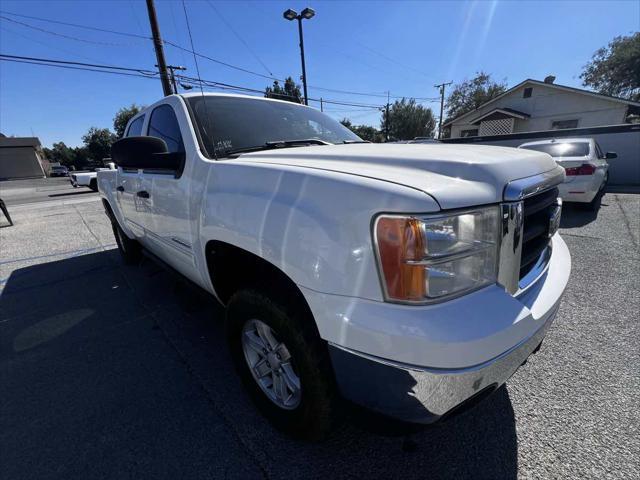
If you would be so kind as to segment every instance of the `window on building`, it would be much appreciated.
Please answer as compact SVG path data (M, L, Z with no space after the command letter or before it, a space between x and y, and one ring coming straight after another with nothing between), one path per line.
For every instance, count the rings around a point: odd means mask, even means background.
M566 129L577 128L578 124L578 119L571 119L569 120L552 121L551 129Z
M523 94L523 98L529 98L532 96L532 92L533 88L531 87L527 87L526 89L525 87Z
M130 125L126 135L128 137L134 136L138 136L142 135L142 128L144 120L144 115L142 115L134 120Z
M478 136L478 129L468 129L464 130L461 130L460 136L464 138L465 137L471 137Z
M153 110L149 123L148 131L148 135L162 139L166 142L169 152L184 152L184 147L179 125L173 109L170 105L164 104Z

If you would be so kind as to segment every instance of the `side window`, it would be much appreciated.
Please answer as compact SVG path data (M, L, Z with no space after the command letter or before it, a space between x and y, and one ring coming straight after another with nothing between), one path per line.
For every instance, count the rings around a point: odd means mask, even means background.
M148 128L148 136L151 136L163 139L166 142L169 152L184 152L184 146L177 118L173 109L170 105L165 104L154 109L151 115Z
M142 134L142 128L144 120L144 115L142 115L134 120L130 125L128 130L125 136L127 137L136 136L141 136Z

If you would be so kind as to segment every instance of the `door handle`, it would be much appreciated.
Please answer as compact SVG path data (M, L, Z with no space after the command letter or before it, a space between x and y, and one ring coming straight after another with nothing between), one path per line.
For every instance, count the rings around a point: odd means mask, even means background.
M150 194L146 191L142 190L144 191L138 191L136 194L137 196L141 198L146 198L147 200L150 196Z
M116 190L120 192L124 192L125 190L123 186L117 186Z

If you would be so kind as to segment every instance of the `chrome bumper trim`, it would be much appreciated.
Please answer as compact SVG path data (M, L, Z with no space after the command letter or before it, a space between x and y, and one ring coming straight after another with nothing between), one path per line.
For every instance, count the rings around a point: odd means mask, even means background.
M420 367L396 363L355 351L330 343L329 350L340 390L344 396L356 403L389 416L405 421L421 423L433 423L486 388L498 387L509 379L540 344L553 321L559 306L559 300L544 318L542 326L532 335L499 356L482 364L460 369L444 369Z

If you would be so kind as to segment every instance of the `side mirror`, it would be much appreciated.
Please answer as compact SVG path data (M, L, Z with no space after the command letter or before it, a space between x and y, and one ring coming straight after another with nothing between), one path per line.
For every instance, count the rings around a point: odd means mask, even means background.
M615 152L606 152L605 157L605 159L614 159L618 157L617 153Z
M169 152L165 141L157 137L143 136L135 136L122 138L114 143L111 148L111 158L116 165L123 168L166 170L170 170L175 171L180 169L184 160L185 154L179 152L173 153Z

